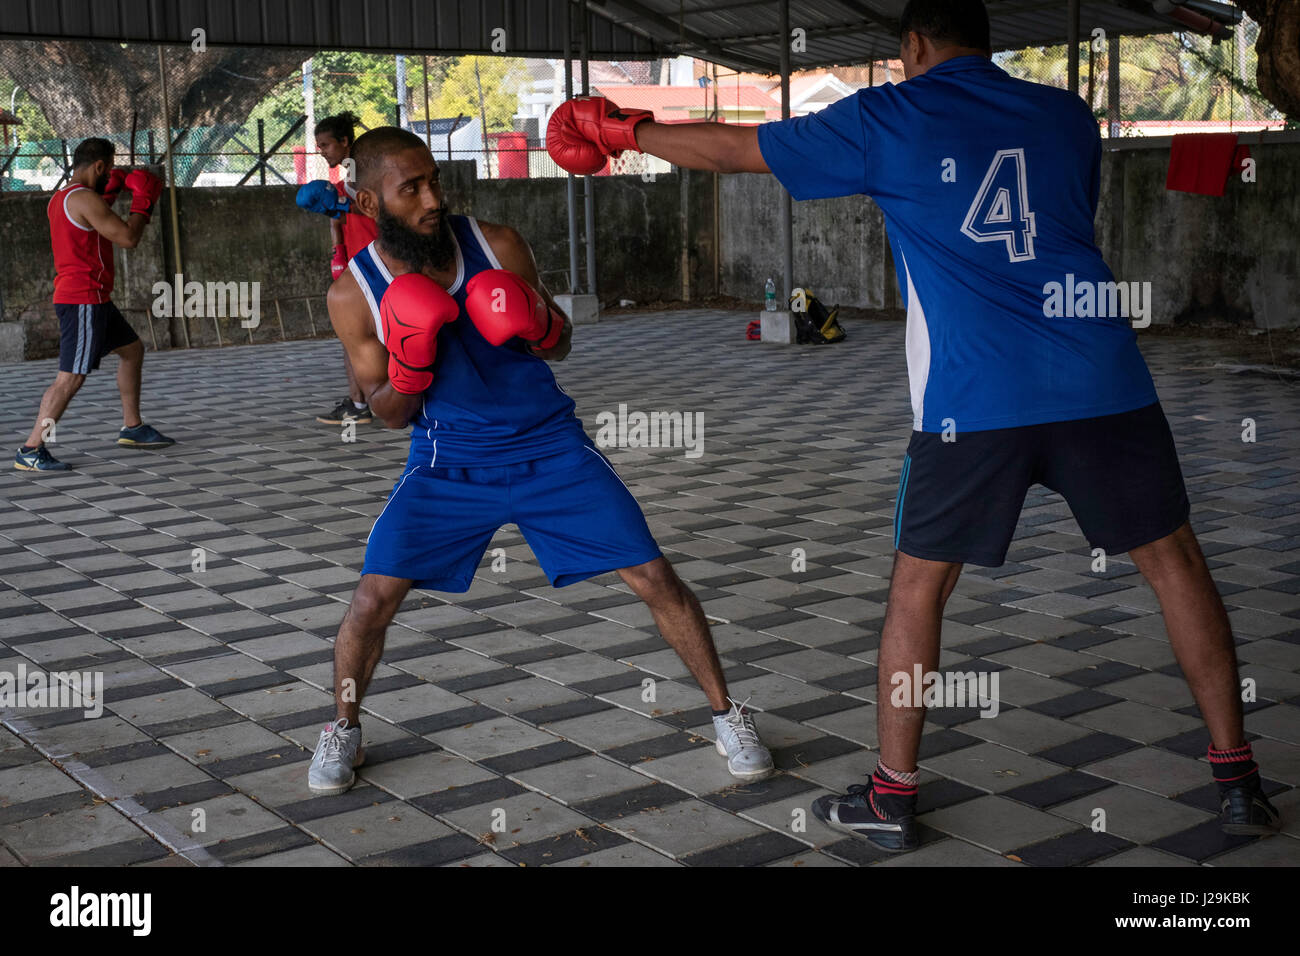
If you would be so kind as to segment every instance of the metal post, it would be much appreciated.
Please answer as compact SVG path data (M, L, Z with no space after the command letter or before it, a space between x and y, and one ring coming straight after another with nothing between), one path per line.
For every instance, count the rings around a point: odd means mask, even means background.
M1120 52L1121 44L1119 35L1113 35L1108 40L1108 54L1107 63L1108 109L1107 113L1108 125L1108 136L1112 138L1120 137L1121 124L1120 107Z
M264 120L261 118L257 118L257 147L260 161L259 170L259 185L266 186L266 156L264 130Z
M584 176L584 201L586 248L586 266L587 294L596 295L595 213L594 206L594 181L592 176ZM589 13L584 2L580 7L581 15L580 52L583 95L591 95L589 81Z
M681 248L680 257L682 299L686 302L690 301L691 295L689 260L689 169L683 168L679 170L679 232Z
M312 58L302 62L302 84L305 108L306 124L304 131L304 151L303 174L304 181L312 178L313 168L313 159L316 149L314 138L315 125L313 67Z
M431 126L430 103L428 73L429 67L427 54L423 58L423 91L425 111L426 133L426 144L431 151ZM450 159L450 143L448 158Z
M397 105L397 125L400 129L402 122L402 117L406 110L406 102L408 93L407 78L407 65L405 55L398 54L395 58L395 89Z
M1069 0L1068 5L1067 40L1068 68L1068 88L1070 92L1078 94L1079 89L1079 52L1078 48L1080 31L1080 0Z
M569 291L574 294L579 293L576 199L576 178L571 172L567 177L566 191L569 241L570 277ZM571 58L572 50L572 0L565 1L563 58L564 63L565 99L571 99L573 95L573 82Z
M781 106L782 120L790 118L790 73L791 69L790 42L789 0L780 0L781 37L780 42ZM785 305L781 308L787 308L793 289L794 278L793 255L792 198L788 191L783 190L783 200L781 206L781 218L785 295Z
M169 196L170 220L173 244L174 268L174 275L183 275L183 265L180 242L174 160L172 148L170 105L163 47L160 43L157 48L163 110L163 122L166 164ZM184 316L180 316L181 323L186 342L186 348L190 347L187 322ZM220 330L218 326L217 333L220 344Z
M712 172L713 201L713 295L720 295L720 241L721 237L720 220L720 173ZM713 74L713 114L715 122L721 122L718 98L718 82L717 65L715 62L712 66Z

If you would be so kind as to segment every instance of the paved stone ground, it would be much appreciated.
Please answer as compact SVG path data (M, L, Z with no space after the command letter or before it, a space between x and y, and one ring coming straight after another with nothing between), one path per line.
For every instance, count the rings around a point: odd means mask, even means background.
M844 345L786 350L741 340L747 316L696 311L631 317L580 330L575 354L557 370L590 429L602 409L703 411L705 455L689 460L680 449L611 451L667 554L705 602L734 694L761 710L757 722L784 772L765 783L737 787L710 745L707 703L615 574L553 591L513 527L497 535L507 568L494 573L488 556L467 596L414 592L401 609L365 708L369 761L347 796L311 799L305 783L311 746L330 716L331 641L356 581L366 535L405 459L405 435L363 425L352 444L311 420L339 394L338 345L329 341L148 356L145 415L182 443L162 453L119 451L112 358L92 377L60 427L58 453L78 468L66 478L3 472L0 533L0 669L102 670L107 710L93 721L72 710L0 710L0 864L886 865L1255 865L1300 863L1300 449L1294 384L1212 370L1208 345L1151 339L1145 345L1182 451L1197 526L1232 614L1244 674L1258 686L1246 723L1287 830L1269 839L1226 838L1215 828L1205 735L1173 660L1152 593L1121 558L1100 573L1060 498L1032 491L1007 566L967 572L953 596L943 634L943 667L999 671L1002 713L989 720L969 710L934 711L922 749L923 849L895 859L800 818L816 795L845 788L873 766L875 666L891 553L891 522L899 465L910 426L900 325L852 322ZM5 427L15 447L55 366L47 361L9 366ZM1255 419L1258 441L1242 443L1244 417ZM1089 830L1095 808L1106 810L1106 833ZM657 681L656 703L640 699L645 678ZM207 549L206 570L192 571L193 548ZM792 571L793 549L806 549L807 570ZM504 810L507 832L492 834L493 811Z

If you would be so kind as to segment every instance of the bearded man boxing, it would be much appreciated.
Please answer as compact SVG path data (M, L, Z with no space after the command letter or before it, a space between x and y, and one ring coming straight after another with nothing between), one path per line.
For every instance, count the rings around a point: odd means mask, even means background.
M355 142L356 206L378 222L378 239L355 255L328 295L330 319L373 411L390 428L412 427L409 459L368 539L362 576L336 638L334 681L338 717L322 731L309 771L309 788L319 794L339 794L351 787L363 758L360 704L382 652L388 625L411 587L464 593L494 533L508 522L518 526L554 587L562 587L614 570L648 606L662 635L687 666L711 705L718 750L734 776L751 781L771 774L774 765L744 705L731 700L702 607L659 551L635 499L588 437L546 362L562 360L570 351L572 326L540 282L531 249L515 229L447 212L436 162L419 136L386 126L364 134Z

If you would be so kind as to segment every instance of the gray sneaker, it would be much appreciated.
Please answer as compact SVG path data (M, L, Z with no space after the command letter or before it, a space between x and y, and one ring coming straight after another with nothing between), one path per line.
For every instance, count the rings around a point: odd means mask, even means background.
M323 795L334 795L346 792L355 782L356 777L354 769L364 763L364 750L360 728L348 728L347 718L340 718L322 730L309 770L309 787L313 793Z
M747 781L764 779L775 771L772 755L759 739L752 715L746 710L745 705L728 698L732 705L731 711L726 715L713 717L716 736L716 748L719 754L727 757L729 771L733 776Z

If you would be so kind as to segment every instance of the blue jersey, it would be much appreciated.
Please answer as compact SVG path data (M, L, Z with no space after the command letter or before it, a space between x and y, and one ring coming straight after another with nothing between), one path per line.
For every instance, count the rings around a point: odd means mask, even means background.
M409 465L472 467L513 464L559 454L590 443L574 410L574 402L560 389L547 362L529 353L521 339L512 339L500 346L491 345L481 336L464 310L466 282L481 270L502 268L475 219L453 214L448 218L456 245L456 280L447 290L461 307L458 319L443 326L438 334L438 351L432 386L424 393L422 404L412 423ZM371 243L353 257L348 265L368 301L378 338L383 341L380 302L393 276Z
M1096 123L1080 97L1059 89L1015 79L982 56L953 57L904 83L862 90L814 114L759 126L758 143L767 165L796 200L868 194L883 211L907 315L906 350L916 431L977 431L1109 415L1150 405L1158 399L1129 320L1118 307L1121 294L1093 239L1102 152ZM1058 293L1081 296L1078 310ZM1098 308L1095 295L1110 308Z

